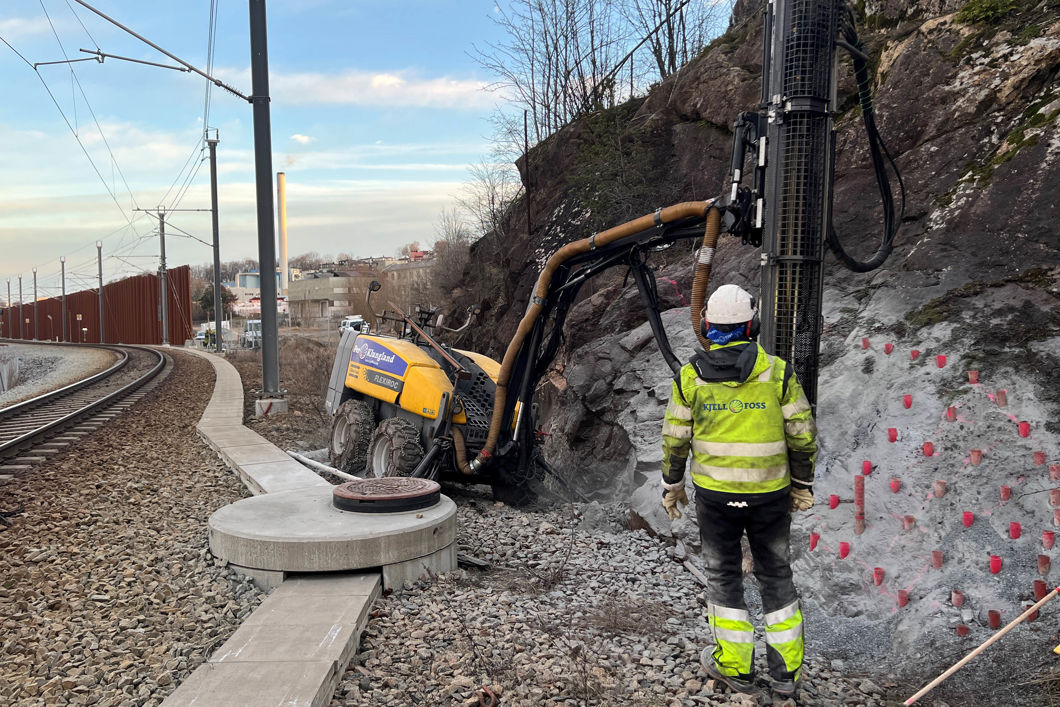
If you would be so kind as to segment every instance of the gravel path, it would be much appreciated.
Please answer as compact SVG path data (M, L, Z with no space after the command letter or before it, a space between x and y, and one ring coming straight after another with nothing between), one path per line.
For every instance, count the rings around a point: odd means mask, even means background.
M0 395L0 409L72 383L109 367L116 360L117 355L109 351L97 349L26 344L0 344L0 362L19 358L19 384Z
M479 704L476 690L486 684L509 705L736 705L793 704L764 697L756 698L727 694L725 688L705 678L699 666L699 653L708 642L707 623L698 599L702 590L666 547L642 531L622 530L629 511L620 505L605 508L595 504L526 512L495 504L486 497L457 491L460 551L491 562L491 570L464 569L438 577L434 583L412 585L379 601L364 635L360 652L345 676L331 705ZM863 677L835 675L827 662L815 660L810 662L801 705L880 705L882 688ZM760 675L765 672L760 647Z
M193 428L212 392L214 375L210 363L174 350L175 369L152 396L115 421L111 427L84 439L73 452L61 454L34 468L31 475L0 485L0 511L22 505L26 508L0 536L0 705L82 704L115 705L156 705L237 628L262 597L248 581L215 562L207 548L206 520L213 510L246 495L242 486L201 441Z

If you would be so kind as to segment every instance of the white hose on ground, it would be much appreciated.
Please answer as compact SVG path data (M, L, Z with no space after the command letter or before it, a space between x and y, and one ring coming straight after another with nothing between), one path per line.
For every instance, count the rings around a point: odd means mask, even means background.
M349 481L360 480L362 477L355 476L339 470L335 468L313 460L291 450L287 450L287 454L301 463L317 471L328 473Z

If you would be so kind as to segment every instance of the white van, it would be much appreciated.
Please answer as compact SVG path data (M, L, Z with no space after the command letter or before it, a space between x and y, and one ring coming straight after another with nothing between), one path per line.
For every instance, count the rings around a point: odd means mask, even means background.
M353 330L359 333L368 333L368 324L364 319L362 315L350 315L343 318L339 325L340 334L348 330Z
M247 320L244 331L240 339L240 344L245 348L259 348L261 345L262 330L261 329L261 320Z

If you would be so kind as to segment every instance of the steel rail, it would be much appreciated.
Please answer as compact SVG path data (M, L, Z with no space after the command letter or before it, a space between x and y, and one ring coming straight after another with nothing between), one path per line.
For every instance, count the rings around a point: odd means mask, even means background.
M11 418L40 406L48 404L96 382L105 379L125 366L129 360L128 352L118 347L100 346L86 347L114 351L121 354L121 358L111 367L89 377L85 378L63 387L10 406L0 408L0 423Z
M65 399L73 392L109 377L128 364L129 356L125 349L134 349L150 353L159 359L154 366L145 374L116 390L83 406L76 410L21 435L0 445L0 459L9 458L29 448L58 431L67 428L133 392L155 377L165 368L167 359L162 352L139 346L120 347L100 347L121 352L124 356L122 360L107 370L71 385L8 408L3 409L0 413L6 413L13 408L19 408L20 412L27 413L52 403L57 403ZM12 419L15 415L8 414L0 416L0 421Z

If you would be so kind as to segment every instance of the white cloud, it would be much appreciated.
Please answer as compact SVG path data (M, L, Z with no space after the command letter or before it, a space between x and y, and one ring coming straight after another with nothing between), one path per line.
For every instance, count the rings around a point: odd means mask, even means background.
M9 18L0 20L0 34L9 40L45 33L51 32L47 19L43 16L31 18Z
M290 139L300 144L305 145L315 141L315 138L313 137L300 134L295 134L290 137Z
M270 90L274 103L285 103L295 105L323 104L444 108L474 110L490 109L498 103L499 95L489 90L489 82L474 79L443 77L426 78L411 70L401 70L386 72L372 72L349 69L341 72L329 74L313 72L292 73L270 72ZM227 81L250 82L249 70L218 69L214 74Z

